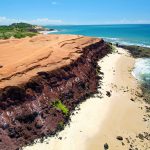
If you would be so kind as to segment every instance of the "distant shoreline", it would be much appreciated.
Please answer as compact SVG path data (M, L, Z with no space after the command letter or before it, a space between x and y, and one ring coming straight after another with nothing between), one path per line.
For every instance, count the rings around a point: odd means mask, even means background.
M45 34L46 33L50 33L56 31L55 29L49 29L41 26L28 24L26 23L14 23L8 26L0 26L0 39L4 39L3 40L12 38L21 39L19 38L32 37L38 35L40 32Z
M60 31L54 29L51 31L39 31L38 33L46 35L51 33L55 33Z

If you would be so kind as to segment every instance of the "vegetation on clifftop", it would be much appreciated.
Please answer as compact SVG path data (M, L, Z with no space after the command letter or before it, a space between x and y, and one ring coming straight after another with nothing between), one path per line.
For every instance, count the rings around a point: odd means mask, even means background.
M37 35L39 31L50 31L54 29L47 29L40 26L28 24L29 23L14 23L8 26L4 25L5 26L0 26L0 39L8 39L12 37L17 38L23 38L28 36L31 37Z

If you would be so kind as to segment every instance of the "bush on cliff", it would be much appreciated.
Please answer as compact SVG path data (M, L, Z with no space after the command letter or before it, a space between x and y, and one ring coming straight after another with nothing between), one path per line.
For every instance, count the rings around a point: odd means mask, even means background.
M23 38L28 36L31 37L37 34L28 32L24 33L19 32L15 34L14 37L17 38Z
M62 100L58 100L54 102L53 101L53 106L58 109L62 111L64 115L65 114L67 116L69 112L69 109L60 101Z

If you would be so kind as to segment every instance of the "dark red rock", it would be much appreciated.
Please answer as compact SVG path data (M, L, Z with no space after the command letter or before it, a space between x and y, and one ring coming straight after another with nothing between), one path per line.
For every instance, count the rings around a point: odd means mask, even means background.
M50 72L39 72L37 76L32 79L28 82L22 85L13 87L8 87L0 90L0 139L2 139L0 143L0 149L7 150L14 150L31 143L34 139L42 137L46 135L55 134L58 129L58 125L62 122L67 122L68 118L59 110L53 107L53 102L59 99L68 107L69 111L72 111L78 104L84 100L90 95L97 91L98 83L97 72L96 74L97 61L104 56L109 52L109 48L105 42L101 41L84 48L83 53L80 58L73 62L69 65Z

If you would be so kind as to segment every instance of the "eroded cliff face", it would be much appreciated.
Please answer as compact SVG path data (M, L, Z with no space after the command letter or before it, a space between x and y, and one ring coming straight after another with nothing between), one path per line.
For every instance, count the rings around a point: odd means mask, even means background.
M0 149L5 150L15 150L33 142L33 140L49 135L55 134L68 120L70 112L81 102L86 99L86 97L96 92L97 91L98 81L99 79L97 75L97 61L108 53L111 50L103 40L99 40L87 46L83 47L81 51L77 51L80 55L77 59L66 65L56 69L49 71L41 71L37 72L37 75L31 78L27 81L19 85L12 86L6 86L0 90ZM65 114L62 108L54 106L54 103L60 101L64 107L68 110Z

